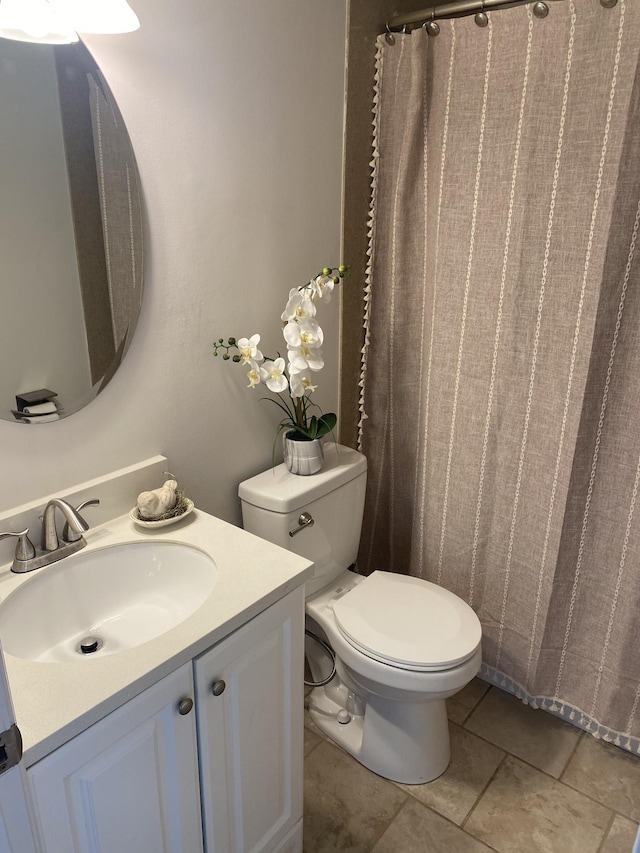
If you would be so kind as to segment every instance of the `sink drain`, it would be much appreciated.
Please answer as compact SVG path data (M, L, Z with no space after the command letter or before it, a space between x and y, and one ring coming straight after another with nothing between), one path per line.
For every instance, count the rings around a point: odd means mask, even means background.
M87 636L78 643L76 647L76 651L84 655L92 654L101 649L104 644L104 642L102 638L95 636Z

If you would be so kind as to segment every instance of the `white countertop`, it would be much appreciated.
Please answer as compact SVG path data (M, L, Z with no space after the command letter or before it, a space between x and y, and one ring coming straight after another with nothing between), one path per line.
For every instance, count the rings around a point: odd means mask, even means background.
M25 766L29 766L186 662L203 652L305 581L313 565L309 561L196 509L191 515L174 525L156 530L144 530L124 516L87 531L87 548L65 559L70 561L93 550L121 543L156 540L181 543L199 548L214 558L218 571L218 580L211 595L195 613L170 631L137 647L106 656L82 658L70 663L35 662L5 654L5 661L18 725L23 737ZM45 567L25 575L11 573L7 564L0 568L0 603L17 587L49 568Z

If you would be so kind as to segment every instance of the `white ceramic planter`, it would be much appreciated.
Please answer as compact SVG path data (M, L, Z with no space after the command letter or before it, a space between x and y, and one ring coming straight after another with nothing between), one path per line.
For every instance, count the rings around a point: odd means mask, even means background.
M324 462L323 439L295 439L290 437L296 433L292 430L283 433L283 446L284 462L287 468L291 473L301 475L312 475L321 470Z

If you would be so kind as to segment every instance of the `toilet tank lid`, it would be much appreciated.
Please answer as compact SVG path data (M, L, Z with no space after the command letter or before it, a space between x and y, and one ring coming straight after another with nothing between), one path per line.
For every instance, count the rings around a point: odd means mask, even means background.
M238 493L241 500L257 507L280 513L292 512L329 493L367 471L367 459L356 450L325 440L323 469L319 472L308 476L297 475L289 473L283 463L240 483Z

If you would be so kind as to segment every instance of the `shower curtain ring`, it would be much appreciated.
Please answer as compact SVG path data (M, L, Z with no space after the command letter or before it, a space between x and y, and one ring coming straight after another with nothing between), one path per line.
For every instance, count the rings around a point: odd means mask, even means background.
M488 26L489 20L488 15L484 11L484 0L481 0L481 10L475 16L475 22L477 26L483 28Z
M537 18L542 19L546 18L549 13L549 8L546 3L539 1L541 2L536 2L533 7L533 13Z
M390 45L395 45L395 37L392 31L390 29L388 21L386 24L386 29L385 38L386 42Z
M437 36L440 32L440 28L439 24L435 20L435 7L431 14L431 20L424 24L424 28L427 35L433 37Z

